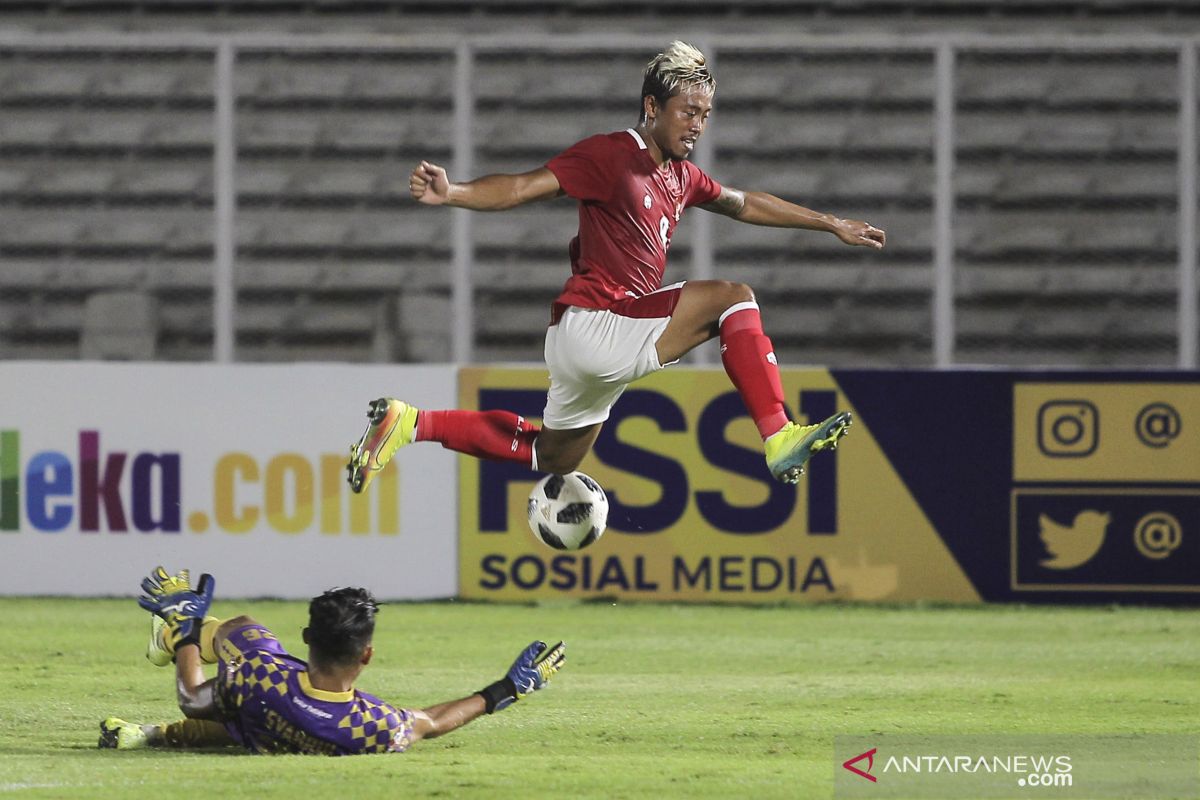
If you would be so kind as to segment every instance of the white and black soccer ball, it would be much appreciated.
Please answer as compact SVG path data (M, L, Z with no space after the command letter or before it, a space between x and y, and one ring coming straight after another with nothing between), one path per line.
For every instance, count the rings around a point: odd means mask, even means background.
M599 539L606 528L609 504L605 492L596 481L586 474L577 471L566 475L547 475L535 485L528 499L528 522L534 536L549 547L560 550L578 550L589 546Z

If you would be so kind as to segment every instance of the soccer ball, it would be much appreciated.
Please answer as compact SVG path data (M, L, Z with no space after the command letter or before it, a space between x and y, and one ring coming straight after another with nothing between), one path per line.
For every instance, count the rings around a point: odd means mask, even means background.
M533 535L543 543L557 550L578 550L589 546L599 539L606 527L609 506L605 493L596 481L582 472L574 472L566 475L548 475L540 480L531 492L528 502L528 522Z

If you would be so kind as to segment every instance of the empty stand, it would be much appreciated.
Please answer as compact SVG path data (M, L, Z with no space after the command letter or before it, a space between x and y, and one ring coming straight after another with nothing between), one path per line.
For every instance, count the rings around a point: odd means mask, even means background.
M955 78L955 299L959 360L1025 364L1169 364L1173 359L1177 167L1177 68L1172 51L1053 51L959 50ZM211 51L162 48L143 51L42 48L0 53L0 357L212 358L214 59ZM244 48L236 56L237 350L243 360L441 360L450 358L453 214L410 203L407 174L421 157L453 169L455 58L453 50ZM830 234L754 227L713 216L710 227L715 277L747 282L757 291L781 359L789 364L918 365L932 361L934 61L931 49L777 51L726 46L714 53L719 88L704 155L716 180L731 187L766 191L819 210L870 221L889 230L884 252L847 247ZM484 44L473 55L474 174L531 170L582 137L635 125L644 51L541 48L539 39L520 49ZM576 205L563 199L505 213L472 215L476 354L480 360L540 361L547 306L568 275L567 244L576 231ZM97 320L120 316L107 303L128 302L151 334L138 346L102 348ZM684 217L673 244L668 281L691 276L697 209Z
M141 291L101 291L89 296L84 307L80 351L81 358L100 360L151 360L155 357L157 332L157 305L153 297Z

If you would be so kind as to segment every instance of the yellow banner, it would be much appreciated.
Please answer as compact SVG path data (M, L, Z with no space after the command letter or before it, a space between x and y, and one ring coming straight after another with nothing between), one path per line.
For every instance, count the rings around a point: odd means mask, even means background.
M1019 383L1014 386L1014 482L1074 482L1163 483L1200 481L1200 386L1193 383Z
M817 454L797 488L770 479L757 432L723 371L675 367L638 382L625 393L581 470L595 478L610 495L609 528L600 541L584 551L565 553L541 545L528 530L525 501L538 475L516 466L460 457L460 592L463 597L514 600L560 597L618 597L632 599L749 602L924 599L978 601L976 592L871 435L870 421L859 418L837 452ZM542 411L547 382L545 371L464 367L458 376L461 409L505 408L536 420ZM797 421L818 421L840 409L854 410L827 370L793 370L782 373L788 407Z

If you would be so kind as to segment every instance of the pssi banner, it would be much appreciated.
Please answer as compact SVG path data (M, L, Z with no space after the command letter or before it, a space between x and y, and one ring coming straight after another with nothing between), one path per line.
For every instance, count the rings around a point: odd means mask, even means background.
M1195 372L1125 373L869 370L785 370L782 375L789 412L795 420L814 423L843 408L855 414L855 424L837 451L817 454L797 487L776 483L767 472L758 434L723 371L680 368L657 373L627 389L581 468L605 487L610 500L609 527L600 542L578 553L551 550L533 538L526 524L526 497L539 475L513 465L460 459L460 595L469 598L517 599L582 597L739 602L1046 600L1196 602L1200 587L1200 376ZM504 408L537 420L543 410L547 378L543 370L468 368L459 372L459 406L478 409Z
M334 585L363 585L385 598L447 597L456 594L453 509L456 493L452 454L428 447L414 469L401 457L362 495L353 495L345 481L349 446L364 431L368 401L403 389L414 402L440 407L453 403L454 367L369 367L317 364L280 366L63 363L8 363L0 369L0 594L131 595L155 564L216 576L218 596L310 597Z

